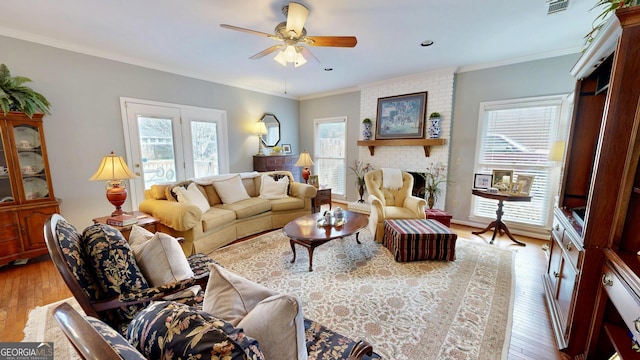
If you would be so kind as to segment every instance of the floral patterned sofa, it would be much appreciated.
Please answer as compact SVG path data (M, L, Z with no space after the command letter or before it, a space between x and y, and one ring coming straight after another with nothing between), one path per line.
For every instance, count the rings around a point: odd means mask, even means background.
M52 260L86 315L80 318L66 307L62 307L59 323L80 354L89 346L105 346L104 341L124 358L141 358L263 359L266 349L260 347L259 342L269 343L268 338L261 340L249 336L243 327L232 325L232 319L224 319L210 311L203 311L203 302L207 309L220 314L226 311L215 311L216 300L225 296L221 286L235 290L241 287L257 287L257 284L241 284L242 278L229 272L201 253L186 258L179 250L180 258L191 270L190 276L160 285L146 281L151 274L144 274L138 260L142 261L119 231L108 225L94 224L81 232L56 213L45 224L45 239ZM351 340L311 320L303 318L300 310L300 326L295 331L303 333L300 359L379 359L367 342ZM272 316L283 312L271 312L269 300L250 299L241 293L242 316L257 318L268 326L263 333L270 337L282 332L275 329L271 334L269 326L281 320ZM193 286L200 284L206 286L206 291L200 290L169 301L165 300L168 295L182 294ZM157 233L144 241L156 241L159 248L164 234ZM163 263L162 254L155 254L149 259L154 263ZM169 262L169 273L177 273L174 263ZM229 279L229 284L221 284L221 274ZM237 305L238 301L223 300L223 304ZM270 355L270 359L291 358ZM168 255L177 253L167 248Z

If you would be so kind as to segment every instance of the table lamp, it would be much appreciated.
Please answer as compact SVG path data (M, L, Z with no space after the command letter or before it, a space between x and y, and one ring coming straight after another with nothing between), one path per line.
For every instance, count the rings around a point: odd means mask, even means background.
M128 167L123 158L115 155L113 151L108 155L103 158L101 163L95 174L89 178L90 181L101 180L106 181L106 196L110 203L115 206L116 210L110 215L115 216L124 214L124 212L121 208L121 205L126 201L127 195L126 185L122 180L135 178L139 178Z
M302 169L302 176L305 181L305 183L308 183L308 181L311 171L310 173L309 167L314 165L313 161L312 161L308 152L304 151L303 151L294 166L297 166L304 167L303 171Z
M255 132L258 138L259 149L257 154L255 155L264 155L263 152L263 148L262 135L264 135L268 134L265 123L262 121L258 121L256 124Z

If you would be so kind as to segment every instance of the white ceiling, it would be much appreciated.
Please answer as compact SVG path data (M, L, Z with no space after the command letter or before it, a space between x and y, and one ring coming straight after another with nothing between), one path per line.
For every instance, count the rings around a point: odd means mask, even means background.
M3 0L0 34L71 50L216 82L284 96L299 98L354 88L371 82L452 67L464 70L579 52L583 45L583 36L590 31L593 20L599 13L598 9L590 10L597 0L570 0L568 10L547 16L548 2L544 0L461 0L438 1L432 0L298 0L311 10L305 25L309 35L350 35L358 37L356 48L308 47L321 63L311 61L296 69L290 64L286 69L272 60L274 54L253 61L248 57L278 43L272 39L221 28L220 24L224 23L272 34L276 24L286 20L280 9L289 2L281 0ZM435 41L432 47L421 47L419 43L428 39ZM330 73L324 68L334 68Z

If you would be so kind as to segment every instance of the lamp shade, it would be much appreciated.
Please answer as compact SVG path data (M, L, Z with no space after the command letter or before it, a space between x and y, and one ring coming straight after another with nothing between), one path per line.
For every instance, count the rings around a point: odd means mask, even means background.
M256 124L255 130L255 134L258 135L265 135L268 133L266 127L265 123L262 121L258 121Z
M555 141L552 145L549 154L549 160L552 161L562 161L564 157L565 141Z
M313 161L312 161L308 152L305 151L300 154L299 160L298 158L297 162L293 165L296 166L307 167L312 166L314 165Z
M115 155L113 151L108 155L103 158L101 163L95 174L89 178L90 181L99 180L117 180L137 178L138 176L131 171L122 157Z

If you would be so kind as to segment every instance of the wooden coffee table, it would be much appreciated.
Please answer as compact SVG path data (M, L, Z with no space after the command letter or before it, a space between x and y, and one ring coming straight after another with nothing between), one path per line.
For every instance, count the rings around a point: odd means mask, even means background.
M322 213L315 213L298 218L285 225L283 231L290 239L290 243L293 253L293 258L290 263L295 262L296 256L295 243L308 249L309 256L309 271L312 271L313 252L315 248L332 240L341 238L355 234L357 243L360 244L358 237L359 231L366 227L368 223L367 216L351 211L344 211L346 222L341 226L318 226L317 221L323 217Z

